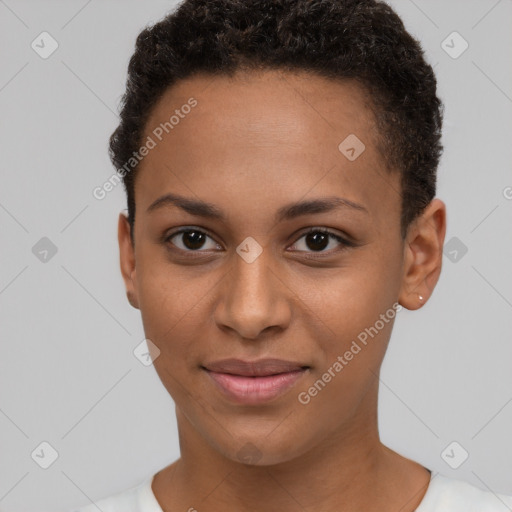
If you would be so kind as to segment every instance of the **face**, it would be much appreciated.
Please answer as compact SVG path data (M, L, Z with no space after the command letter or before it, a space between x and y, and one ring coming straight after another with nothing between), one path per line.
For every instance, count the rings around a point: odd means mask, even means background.
M413 249L400 238L400 189L398 173L389 174L376 147L374 121L363 91L354 82L335 83L317 76L269 71L262 73L239 73L234 77L196 77L178 82L163 95L147 122L144 142L150 136L156 144L140 162L135 187L135 247L128 242L126 217L120 216L119 232L122 270L131 304L140 309L146 336L158 348L153 353L155 370L176 404L180 435L196 436L205 446L229 459L265 464L289 461L327 440L346 439L376 428L377 375L390 337L398 301L407 301L418 276ZM216 362L233 358L250 363L269 358L287 361L288 365L248 365L215 366ZM160 128L177 111L171 128ZM418 291L426 297L429 290Z

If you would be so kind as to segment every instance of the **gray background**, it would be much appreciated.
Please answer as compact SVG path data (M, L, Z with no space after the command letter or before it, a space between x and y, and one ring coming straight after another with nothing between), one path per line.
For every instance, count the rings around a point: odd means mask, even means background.
M0 201L1 241L0 290L1 355L0 360L0 510L64 510L131 487L179 457L174 405L151 366L144 366L132 353L144 337L139 313L127 303L118 265L117 215L126 205L121 185L100 202L92 196L92 189L101 184L114 172L107 155L107 139L117 124L116 111L123 90L127 65L137 34L147 24L155 22L176 4L169 1L42 1L0 0L0 40L1 176ZM458 1L392 1L411 33L420 39L439 79L439 93L446 105L444 137L445 150L439 172L439 195L448 205L448 248L441 279L430 301L420 311L400 313L382 370L379 421L382 440L386 445L440 473L465 480L483 488L512 495L512 340L512 235L512 170L512 84L511 51L512 1ZM48 31L60 46L48 59L42 59L30 46L42 31ZM455 440L469 453L469 458L455 470L450 467L440 453ZM47 469L42 469L30 455L45 440L58 452L58 459ZM469 48L456 59L447 54L440 44L455 30L469 43ZM58 250L43 263L31 249L46 236ZM456 446L449 460L460 460L462 449ZM457 51L461 42L448 43Z

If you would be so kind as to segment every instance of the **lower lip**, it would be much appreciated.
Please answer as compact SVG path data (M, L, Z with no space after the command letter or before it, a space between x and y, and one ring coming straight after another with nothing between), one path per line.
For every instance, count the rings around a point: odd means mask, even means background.
M262 377L248 377L215 372L206 370L208 374L224 395L239 404L254 405L264 403L276 398L291 388L308 370L304 369L291 372Z

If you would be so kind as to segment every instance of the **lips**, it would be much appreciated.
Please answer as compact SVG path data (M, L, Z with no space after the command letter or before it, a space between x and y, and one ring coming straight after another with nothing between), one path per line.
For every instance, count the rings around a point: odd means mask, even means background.
M308 368L308 366L300 363L277 359L265 359L251 362L238 359L226 359L204 365L207 370L219 373L251 377L262 377L302 370Z
M209 363L202 367L224 397L237 404L254 405L265 403L275 399L290 389L309 370L309 366L297 362L275 359L266 359L252 362L235 359L228 359Z

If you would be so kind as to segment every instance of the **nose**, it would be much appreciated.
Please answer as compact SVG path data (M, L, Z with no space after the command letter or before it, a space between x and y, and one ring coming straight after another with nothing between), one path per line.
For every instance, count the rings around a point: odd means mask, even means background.
M245 339L255 340L261 337L263 331L280 331L286 329L289 324L291 316L289 296L292 293L275 270L271 267L269 251L265 250L250 264L237 254L234 255L232 265L219 288L220 296L215 309L215 320L220 329L236 331L239 336Z

